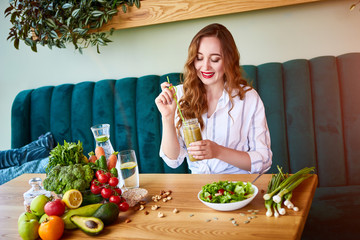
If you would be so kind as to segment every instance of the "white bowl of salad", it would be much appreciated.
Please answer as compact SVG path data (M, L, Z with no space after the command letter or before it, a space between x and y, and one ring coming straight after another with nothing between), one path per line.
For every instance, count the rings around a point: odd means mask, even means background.
M258 192L258 188L254 185L249 182L235 181L220 181L204 185L201 190L198 194L198 198L202 203L211 208L220 211L231 211L239 209L244 207L248 204L254 199Z

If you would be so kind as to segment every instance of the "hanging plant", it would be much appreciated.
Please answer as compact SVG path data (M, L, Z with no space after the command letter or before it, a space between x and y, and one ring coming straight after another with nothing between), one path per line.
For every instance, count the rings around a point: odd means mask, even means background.
M9 17L12 24L7 40L14 41L14 47L19 50L19 42L24 41L26 45L30 46L33 51L37 53L37 45L47 46L51 49L54 47L65 48L67 43L71 43L82 53L83 49L91 45L97 47L97 52L100 53L99 46L105 46L111 41L108 37L112 34L113 30L108 33L96 31L111 19L114 15L118 13L118 7L121 7L123 12L126 13L128 7L132 7L134 5L140 9L140 0L9 0L10 5L5 11L5 17Z

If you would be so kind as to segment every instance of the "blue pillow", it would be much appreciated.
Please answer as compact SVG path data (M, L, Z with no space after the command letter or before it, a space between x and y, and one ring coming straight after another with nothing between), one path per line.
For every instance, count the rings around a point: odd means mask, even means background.
M27 162L48 157L50 152L55 146L55 142L52 134L49 132L44 135L40 136L39 139L32 142L20 148L15 149L11 149L3 151L0 151L0 169L2 169L14 166L19 166Z

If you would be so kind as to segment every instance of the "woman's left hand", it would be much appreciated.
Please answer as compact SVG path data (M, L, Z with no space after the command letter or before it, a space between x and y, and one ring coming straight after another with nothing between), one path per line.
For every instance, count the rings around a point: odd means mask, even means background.
M196 159L201 160L208 159L217 158L219 150L219 145L212 141L208 140L200 140L202 141L197 141L190 144L190 145L187 149L189 154L190 154Z

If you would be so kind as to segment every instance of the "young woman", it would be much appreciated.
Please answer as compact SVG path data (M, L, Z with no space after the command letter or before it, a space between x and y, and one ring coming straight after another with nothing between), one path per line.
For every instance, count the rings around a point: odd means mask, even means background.
M199 31L191 41L188 52L188 57L184 71L184 83L175 88L166 82L161 84L162 93L154 100L162 116L163 129L160 155L169 167L175 168L180 166L186 156L191 172L197 174L211 174L259 173L272 165L272 152L270 148L270 137L265 114L264 106L258 94L247 82L242 75L240 64L240 57L234 40L227 28L219 24L211 24ZM182 128L184 124L178 113L174 93L179 101L180 109L185 119L197 118L201 126L202 140L193 143L186 149ZM189 153L198 161L189 161Z

